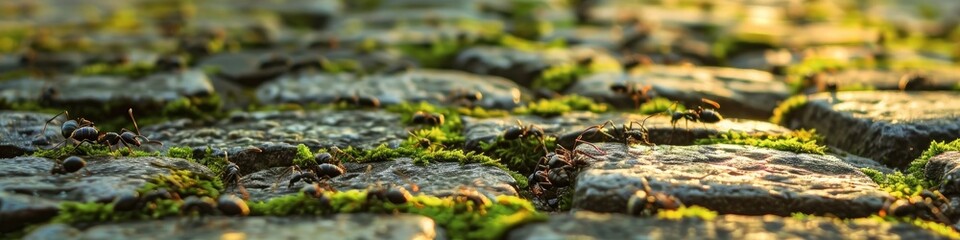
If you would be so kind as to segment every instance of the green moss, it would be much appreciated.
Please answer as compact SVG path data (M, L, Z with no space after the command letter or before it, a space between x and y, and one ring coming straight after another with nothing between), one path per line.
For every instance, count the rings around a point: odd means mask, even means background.
M76 202L64 202L59 205L59 213L52 221L58 223L85 223L108 222L118 222L134 220L157 219L169 216L177 216L182 202L175 200L163 199L147 203L146 206L138 210L123 212L114 211L112 203L102 203L90 202L86 203Z
M911 162L905 172L897 172L885 174L873 169L865 168L860 169L864 174L868 176L883 189L895 197L900 198L905 198L918 195L925 189L933 188L941 184L936 182L931 181L924 176L924 170L929 159L944 152L951 151L960 151L960 140L956 140L948 143L933 141L928 149L923 152L918 158Z
M219 178L214 176L208 176L192 172L188 170L171 170L170 174L162 174L155 176L151 179L138 191L142 193L146 193L158 189L166 189L172 192L177 192L181 197L192 196L196 196L200 197L207 196L216 199L225 187Z
M444 228L452 239L500 239L506 231L521 224L536 221L542 221L546 219L545 215L538 213L530 202L520 198L509 196L500 196L489 205L475 206L469 201L464 201L451 196L442 198L428 195L418 195L411 198L409 202L404 204L395 204L376 201L367 201L367 191L351 190L342 192L325 192L324 195L330 200L328 205L315 198L300 194L274 198L266 202L255 202L250 204L251 215L274 215L278 216L299 215L323 215L335 213L352 213L359 212L382 213L407 213L416 214L431 218L439 225Z
M52 221L60 223L81 223L116 222L134 220L157 219L169 216L179 216L183 200L167 199L159 199L145 204L142 208L136 210L124 212L114 211L112 203L101 203L91 202L85 203L68 201L61 203L59 213ZM219 179L196 174L187 170L172 170L169 176L161 174L153 177L139 189L138 193L142 196L154 190L162 188L172 192L176 192L181 198L189 196L205 196L216 199L224 188Z
M163 116L168 118L181 117L210 120L217 119L225 114L222 110L221 112L223 103L219 95L214 93L208 96L202 97L184 97L173 101L166 104L161 111Z
M479 107L469 108L462 107L457 109L457 113L463 116L468 116L476 118L489 118L502 117L509 116L510 112L503 110L491 109L487 109ZM960 83L958 83L957 88L960 89Z
M648 115L653 114L663 113L672 111L675 112L681 112L686 110L684 106L666 98L658 97L649 100L639 106L639 113Z
M525 106L514 109L514 114L529 115L536 115L544 117L552 117L559 116L565 113L573 111L589 111L599 113L608 111L609 106L605 104L596 102L589 98L577 95L569 95L554 99L542 99L536 102L532 102Z
M498 40L497 45L502 46L509 48L518 50L531 52L536 51L540 51L552 49L562 49L566 48L566 43L561 39L556 40L551 42L546 42L532 41L524 39L509 35L502 35Z
M714 219L718 216L718 213L709 209L702 207L693 205L695 206L681 206L680 208L673 210L664 210L658 211L657 216L659 219L674 220L678 220L686 218L698 218L706 221L710 221Z
M16 69L18 70L7 71L0 73L0 81L9 80L21 79L33 76L35 74L34 73L27 69Z
M71 156L107 157L114 157L127 156L132 157L155 156L160 156L160 152L147 152L134 148L132 152L126 148L118 146L114 146L115 149L110 149L110 147L106 145L85 143L75 148L72 144L66 143L63 146L51 149L39 149L32 154L33 156L54 159L62 159Z
M562 91L572 84L578 78L588 73L589 70L574 63L566 63L564 64L554 65L544 70L539 77L532 82L532 87L535 89L539 89L543 88L552 90L558 92Z
M465 138L460 134L451 134L448 132L444 131L439 127L432 127L412 131L409 136L408 139L403 142L401 146L412 147L416 147L428 149L434 149L440 147L446 148L448 146L458 146L463 145Z
M552 152L555 147L555 138L550 136L544 137L542 144L539 139L532 137L514 140L506 140L501 135L492 142L480 142L480 150L489 156L500 159L509 168L524 174L528 174L533 172L541 157L547 154L544 150Z
M405 124L412 124L412 118L415 113L421 111L431 113L443 114L445 120L442 125L414 131L410 134L404 144L404 146L420 146L423 140L428 140L429 144L420 147L429 148L441 145L446 148L457 148L463 145L464 139L462 121L457 110L449 108L439 107L426 102L420 102L418 103L403 103L387 107L387 111L401 114L401 121Z
M320 60L323 71L330 73L365 73L363 66L360 62L350 59L331 60L325 59Z
M796 219L794 220L805 221L811 219L815 216L807 214L806 214L799 212L793 212L795 213L791 213L791 218Z
M809 131L801 129L793 132L781 134L750 134L745 132L731 131L719 135L719 136L696 140L694 144L729 144L748 145L779 150L800 153L804 153L825 154L826 146L817 143L822 142L822 138L817 135L813 129Z
M896 198L907 198L919 195L926 187L925 180L922 178L917 178L912 175L906 175L899 171L889 174L885 174L876 170L868 168L861 168L860 171L869 177L880 186L880 188L889 193Z
M398 46L401 52L418 60L422 67L431 68L438 68L447 67L455 55L460 52L465 48L473 44L451 37L444 38L436 39L430 44L425 46L421 45L415 45L411 44Z
M91 76L98 76L107 75L128 77L134 79L138 79L153 73L155 69L153 64L141 63L117 64L115 65L103 63L97 63L95 64L87 65L80 68L76 73L80 75Z
M193 160L193 149L188 147L178 147L174 146L169 148L166 155L169 157Z
M903 223L910 224L929 231L939 234L944 237L952 239L960 239L960 232L959 232L951 226L940 223L937 222L914 218L899 218L891 216L887 216L883 217L875 215L873 215L868 218L869 219L880 222L897 223Z
M302 144L297 144L297 151L296 155L293 160L293 164L305 169L311 166L318 164L314 158L314 154L306 145Z
M805 95L798 95L787 99L784 101L774 109L770 122L780 125L784 125L785 116L793 111L801 108L807 104L807 99Z

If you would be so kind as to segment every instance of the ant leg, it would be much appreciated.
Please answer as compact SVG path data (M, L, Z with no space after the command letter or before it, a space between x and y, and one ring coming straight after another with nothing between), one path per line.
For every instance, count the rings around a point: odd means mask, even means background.
M40 134L42 137L46 138L46 136L45 131L49 123L54 120L58 117L62 115L67 114L68 119L69 117L69 115L67 111L65 109L65 111L58 114L46 121L44 126L41 131Z
M75 152L79 147L80 146L84 143L91 142L89 143L94 144L94 142L88 140L84 140L82 141L78 143L77 143L72 151Z

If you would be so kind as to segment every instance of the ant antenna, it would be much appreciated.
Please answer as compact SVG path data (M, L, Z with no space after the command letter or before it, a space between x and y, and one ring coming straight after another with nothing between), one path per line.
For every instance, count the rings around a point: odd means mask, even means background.
M130 116L133 123L137 132L137 135L141 135L141 134L138 127L137 123L134 117L132 108L129 108L128 111L129 116Z
M709 104L713 106L717 109L721 108L720 107L719 103L715 102L715 101L704 98L701 98L701 101L705 103Z
M66 110L58 114L46 121L46 122L40 133L42 137L43 135L44 139L46 135L45 134L47 126L50 122L54 120L58 117L62 115L66 114L67 118L69 118L69 115L67 111Z

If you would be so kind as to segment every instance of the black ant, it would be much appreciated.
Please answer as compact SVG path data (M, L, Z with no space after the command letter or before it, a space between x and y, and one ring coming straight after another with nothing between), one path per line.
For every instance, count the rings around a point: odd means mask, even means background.
M86 161L78 156L71 156L61 161L57 161L54 165L51 170L51 174L57 175L64 174L73 173L78 171L86 166ZM87 169L86 169L88 176L91 172Z
M898 88L902 91L913 91L920 90L923 86L928 84L932 80L928 76L918 73L905 74L907 75L902 76L898 83Z
M112 148L113 145L122 144L132 153L131 145L139 147L144 143L157 144L163 146L162 142L151 140L141 134L137 123L132 112L132 108L128 109L128 113L135 127L136 133L123 128L119 134L112 132L101 133L101 134L98 138L98 142L105 144Z
M442 198L452 198L458 202L471 202L475 208L482 208L490 205L492 201L488 197L482 194L477 189L466 187L461 186L457 191L438 194L435 196Z
M338 104L346 104L347 106L360 107L378 108L381 104L378 98L373 96L361 96L355 93L355 94L349 96L343 97L338 97L333 101Z
M671 123L675 129L676 124L679 120L684 119L688 122L691 121L695 122L708 123L716 123L722 120L723 118L720 113L715 110L720 108L720 105L716 102L708 99L702 98L701 101L705 103L709 104L715 107L715 109L705 109L701 107L703 106L698 106L697 109L689 109L685 111L681 112L671 112Z
M430 113L422 111L418 111L413 114L411 119L411 123L416 124L422 124L436 126L442 125L444 122L444 115L439 113Z
M315 155L314 159L318 164L314 170L320 178L325 179L330 179L344 174L346 171L340 159L345 156L346 157L353 158L349 154L341 150L335 146L330 147L330 152L325 152ZM329 153L333 151L333 154Z
M233 195L224 194L219 197L217 201L217 208L223 215L230 216L244 216L249 215L250 211L249 207L244 200Z
M609 139L620 142L626 145L630 145L636 143L642 143L648 145L652 145L648 137L648 131L645 127L645 123L652 115L643 119L642 122L632 121L628 124L622 124L620 129L618 129L613 121L609 120L602 124L588 127L575 136L580 140L584 135L593 140L605 141ZM596 139L597 134L601 134L604 139ZM606 126L610 126L613 130L607 130ZM565 135L564 138L568 138L574 135ZM639 128L635 128L635 125L639 125Z
M293 166L289 168L296 173L293 176L289 181L287 189L292 189L296 183L302 181L309 184L318 183L322 180L317 176L317 174L312 171L303 171L297 166Z
M232 185L236 187L240 192L244 199L249 199L249 194L241 182L242 177L239 166L229 160L228 156L228 152L224 149L221 150L224 152L224 160L227 164L224 169L221 178L226 184L225 188Z
M74 150L85 142L96 143L100 137L99 130L95 127L93 122L80 117L78 119L65 121L61 126L61 135L67 139L56 146L58 147L68 140L73 140L75 144ZM65 111L56 115L47 121L41 131L41 134L45 136L46 131L45 130L49 123L57 118L61 115L66 115L69 119L69 112Z
M477 102L483 99L482 93L478 91L471 91L460 89L451 91L447 100L455 105L459 105L469 107L475 106Z
M610 90L618 94L629 96L633 102L635 108L640 106L640 101L646 99L650 99L651 93L649 92L653 89L652 85L631 84L623 83L614 83L610 85Z
M636 191L634 195L630 197L627 203L627 212L632 215L639 216L650 216L656 214L661 210L675 210L683 206L683 203L674 197L659 191L652 191L645 177L640 179L644 189Z
M545 132L543 128L534 124L531 124L524 126L522 122L518 119L517 124L508 128L503 131L502 136L504 140L509 140L524 139L528 137L535 137L539 142L544 153L548 153L549 151L546 145L546 136Z

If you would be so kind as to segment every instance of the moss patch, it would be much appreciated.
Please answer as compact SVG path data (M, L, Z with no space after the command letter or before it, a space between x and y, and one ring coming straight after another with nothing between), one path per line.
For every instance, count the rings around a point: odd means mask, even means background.
M301 168L306 169L310 168L310 166L317 165L315 158L314 160L315 155L313 153L306 145L302 144L297 144L297 151L296 155L292 161L294 165L300 166Z
M127 148L120 146L114 146L115 149L110 149L110 147L106 145L85 143L75 148L73 144L65 143L64 146L52 149L40 149L32 153L33 156L54 159L62 159L71 156L107 157L119 157L124 156L133 157L160 156L160 152L148 152L137 149L133 149L131 153Z
M640 105L638 112L641 114L654 114L670 112L670 111L677 112L681 112L687 109L681 104L675 104L677 103L666 98L658 97L649 100Z
M554 99L542 99L538 101L529 103L527 106L524 106L514 109L514 114L529 115L535 115L545 117L552 117L559 116L565 113L573 111L589 111L597 113L608 112L609 106L603 103L597 103L592 99L577 95L568 95Z
M157 219L169 216L179 216L180 208L183 204L182 200L172 199L159 199L144 204L142 208L131 211L114 211L114 203L78 202L61 202L59 214L54 218L52 222L65 223L84 223L107 222L116 222L134 220ZM196 174L185 170L173 170L170 175L158 175L149 180L145 185L138 190L140 196L161 188L176 193L182 198L188 196L205 196L216 199L224 187L219 179Z
M718 213L709 209L702 207L693 205L695 206L682 206L677 209L673 210L664 210L658 211L657 216L659 219L674 220L678 220L686 218L698 218L706 221L710 221L714 219L718 216Z
M378 201L367 201L367 191L352 190L348 191L332 193L328 192L323 193L330 202L325 202L318 199L300 194L276 198L264 202L250 203L251 215L275 215L279 216L298 215L322 215L336 213L370 212L375 213L408 213L422 215L433 219L437 224L446 229L452 239L497 239L502 237L509 229L520 224L537 221L544 221L546 216L537 212L529 201L520 198L508 196L499 196L491 205L474 206L472 202L459 200L453 197L439 197L424 195L415 196L408 202L404 204L385 203Z
M918 227L941 235L942 236L952 239L960 239L960 232L959 232L951 226L936 222L913 218L899 218L890 216L882 217L874 215L868 218L874 220L881 222L896 223L905 223L913 225Z
M784 125L785 117L793 111L801 108L805 106L808 101L805 95L798 95L790 98L784 101L774 109L770 122L776 124L780 125Z
M151 179L138 191L142 193L146 193L158 189L166 189L169 191L178 193L181 197L192 196L196 196L200 197L205 196L216 199L225 187L219 178L195 173L187 170L171 170L170 175L159 175L155 176Z
M134 79L138 79L153 73L155 70L154 64L140 63L114 64L96 63L97 64L92 64L81 67L77 72L77 74L87 76L100 76L104 75L115 76L121 76Z
M694 144L729 144L748 145L779 150L800 153L804 153L825 154L827 147L817 142L822 142L822 138L817 135L813 129L809 131L801 129L793 132L781 134L750 134L745 132L731 131L727 133L720 134L719 136L696 140Z
M493 142L481 142L480 147L481 151L490 156L499 159L511 169L519 172L523 174L529 174L534 171L541 157L547 154L544 150L551 152L555 149L555 145L556 138L549 136L544 137L542 144L538 138L530 137L513 140L505 140L502 136L498 136Z
M925 189L933 188L941 184L929 180L924 175L924 170L929 159L942 153L949 151L960 151L960 140L956 140L948 143L933 141L928 149L923 152L918 158L911 162L905 172L896 172L889 174L885 174L873 169L866 168L862 168L861 171L868 176L883 189L895 197L900 198L905 198L918 195Z

